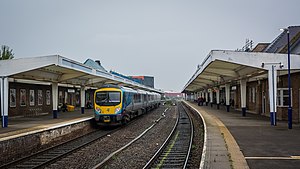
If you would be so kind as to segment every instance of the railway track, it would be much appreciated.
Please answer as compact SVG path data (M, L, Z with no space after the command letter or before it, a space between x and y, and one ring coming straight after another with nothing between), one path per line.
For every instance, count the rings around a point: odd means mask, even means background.
M48 166L73 153L78 150L79 150L100 139L117 131L126 126L122 126L117 128L113 130L98 130L80 137L75 139L47 149L28 156L9 163L4 165L0 166L0 168L7 168L11 169L20 168L32 169L37 168L42 168ZM166 109L159 119L155 120L154 126L160 119L164 118L164 113L169 109ZM133 119L128 125L132 123L138 119ZM128 146L134 142L136 140L132 140L127 146ZM111 158L111 156L109 156L105 159L107 160ZM145 134L148 131L144 131ZM103 162L104 165L107 162ZM119 152L114 152L117 153Z
M59 159L75 151L80 149L89 144L111 133L115 132L119 128L112 130L108 131L102 130L98 130L94 132L88 134L72 140L61 144L36 153L18 160L12 162L4 165L0 166L0 168L25 168L27 169L40 168L50 164Z
M165 116L166 111L170 108L166 108L159 118L156 121L155 119L155 123L154 123L149 127L145 130L138 136L122 147L117 150L113 152L102 161L93 167L93 169L104 168L105 168L105 167L109 162L109 161L113 159L113 157L117 155L117 154L121 152L130 146L135 142L140 139L149 131L162 119L166 117Z
M144 167L144 169L153 168L186 168L187 166L193 138L193 126L192 121L188 115L186 111L181 104L178 105L179 117L179 118L177 122L169 136L164 143L160 148Z

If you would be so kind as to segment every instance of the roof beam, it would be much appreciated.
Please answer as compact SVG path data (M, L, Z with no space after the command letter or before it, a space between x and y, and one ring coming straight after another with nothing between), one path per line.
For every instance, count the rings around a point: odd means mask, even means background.
M209 83L214 83L214 81L209 79L202 78L198 78L193 81L197 83L201 83L204 84L202 83L209 84L207 83L211 84Z
M67 81L71 79L78 78L84 76L85 76L85 74L77 73L68 73L66 74L62 74L58 79L59 82Z
M235 77L239 77L239 75L236 71L232 70L225 69L215 68L210 68L207 70L205 70L206 72L211 73L218 74L220 77L221 75L224 76Z
M86 83L86 85L90 85L98 83L105 83L109 80L108 79L102 78L91 78L93 79L89 79Z

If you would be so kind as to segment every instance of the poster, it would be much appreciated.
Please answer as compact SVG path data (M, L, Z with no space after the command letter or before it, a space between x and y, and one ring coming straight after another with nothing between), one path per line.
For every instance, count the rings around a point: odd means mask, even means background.
M26 106L26 89L20 89L20 106Z
M49 99L51 99L50 90L46 90L46 105L50 105L51 104L51 100Z
M16 89L10 89L10 107L16 107Z
M38 90L38 105L43 105L43 97L42 90Z
M28 105L33 106L35 105L35 103L34 90L30 90L29 92L29 96L30 104Z

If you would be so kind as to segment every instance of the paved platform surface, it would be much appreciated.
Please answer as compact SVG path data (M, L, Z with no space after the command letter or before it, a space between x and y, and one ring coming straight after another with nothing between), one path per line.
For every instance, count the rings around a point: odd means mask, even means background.
M230 153L232 158L232 151L241 152L243 157L246 161L250 169L293 169L300 168L300 126L293 123L293 129L288 129L287 121L277 121L277 126L271 126L269 117L247 113L246 117L241 116L241 111L230 110L232 111L226 113L226 107L220 107L219 111L214 105L213 107L207 106L198 106L194 103L190 103L198 110L208 114L217 121L220 120L222 124L218 124L219 130L221 133L225 133L222 127L223 123L233 137L232 139L237 143L237 147L233 147L230 151L229 149L231 142L229 142L224 134L224 139L228 147L228 153ZM242 168L247 166L234 166L234 158L232 162L234 168ZM224 150L220 150L221 153Z
M54 120L52 114L34 117L25 117L9 118L8 121L8 127L6 128L0 128L0 141L6 138L11 137L17 137L18 135L22 135L27 133L29 132L33 132L42 130L46 130L49 128L51 128L64 125L68 123L72 123L83 120L88 119L93 117L93 109L86 109L84 114L81 114L81 110L77 110L70 112L59 112L58 114L58 118Z

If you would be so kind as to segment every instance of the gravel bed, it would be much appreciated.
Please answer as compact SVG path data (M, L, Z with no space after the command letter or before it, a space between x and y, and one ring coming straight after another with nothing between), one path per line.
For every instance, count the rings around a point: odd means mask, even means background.
M168 136L173 128L175 124L177 117L177 108L175 111L175 107L171 107L165 114L166 116L153 128L140 139L135 142L130 146L119 154L114 157L105 168L113 169L126 168L134 169L135 168L143 168L143 167L151 158L160 147Z
M124 127L114 133L95 142L87 147L72 154L51 165L45 168L91 168L103 160L111 153L115 151L125 145L136 137L141 133L147 128L153 124L155 120L159 118L166 107L162 106L157 109L150 112L140 117L135 121ZM169 109L167 115L170 111ZM170 116L165 116L168 117ZM166 121L168 120L163 120Z

